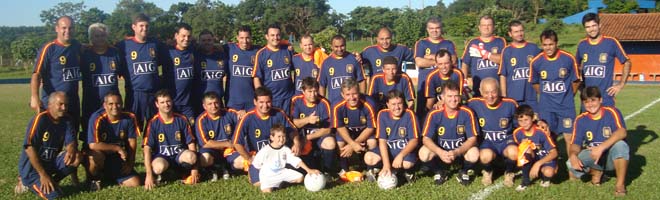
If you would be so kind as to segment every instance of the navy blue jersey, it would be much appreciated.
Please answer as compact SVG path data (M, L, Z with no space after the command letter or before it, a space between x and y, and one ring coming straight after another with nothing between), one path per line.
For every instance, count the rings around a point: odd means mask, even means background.
M478 127L475 120L475 115L472 110L465 106L461 106L454 115L448 115L446 108L434 110L427 114L423 131L424 136L431 139L440 147L445 150L452 150L460 147L467 139L478 136Z
M621 113L617 108L611 107L601 107L600 116L594 116L587 112L580 114L576 119L573 128L572 144L576 144L581 146L585 145L589 147L594 147L609 139L616 130L621 128L626 129L625 121L622 117Z
M592 43L587 37L579 42L576 55L577 62L582 66L582 70L581 74L584 79L585 87L594 86L598 87L603 97L603 105L608 106L614 106L614 97L609 95L606 90L613 85L615 58L622 64L629 60L629 59L618 40L612 37L604 36L599 41Z
M236 128L233 139L233 144L243 145L246 151L258 151L262 148L270 143L270 131L273 124L282 124L286 129L285 133L289 133L296 127L287 116L284 111L276 108L272 108L268 116L260 116L256 109L247 112L239 122Z
M355 133L359 133L366 128L376 128L375 120L375 116L376 112L374 105L372 101L368 100L368 97L363 97L358 101L360 101L356 107L350 107L345 100L339 102L333 106L332 117L332 127L335 128L345 127L351 132Z
M364 48L360 55L364 64L372 67L369 71L369 76L373 76L375 74L382 73L383 61L385 57L390 56L397 58L397 68L401 67L404 61L414 62L413 52L407 47L403 45L394 45L390 50L384 49L377 45L372 45Z
M296 91L296 94L302 94L302 80L308 77L312 77L318 80L319 72L321 68L315 64L315 60L311 57L305 60L301 54L297 54L293 56L292 61L295 70L294 79Z
M456 52L454 43L452 41L443 39L434 43L430 38L426 38L417 41L415 45L414 52L414 58L420 57L422 58L428 55L434 55L441 49L445 49L449 51L453 55L457 55ZM428 74L436 67L431 67L427 68L419 68L419 82L425 81Z
M502 98L498 105L490 107L483 98L473 98L468 101L467 106L471 108L476 115L481 131L481 135L483 135L485 141L497 142L501 142L509 139L515 125L514 122L515 111L518 105L516 101L510 98Z
M216 51L212 51L214 52L206 53L200 52L196 53L195 68L200 69L201 71L199 79L198 78L199 84L197 90L199 94L203 94L209 92L215 92L219 97L219 99L223 99L225 94L225 90L223 84L223 78L227 75L228 71L228 62L227 55L224 53Z
M268 47L264 47L257 52L256 54L252 77L256 77L259 78L263 85L272 91L272 99L275 101L289 99L295 94L295 87L291 75L291 70L293 70L293 66L291 62L292 56L292 52L288 51L287 46L279 46L278 49L271 49Z
M44 111L33 117L27 125L23 146L26 149L29 145L36 152L39 158L40 164L46 168L55 166L56 158L64 146L71 144L75 141L76 132L68 119L62 118L57 122L55 122L48 111ZM37 173L31 164L26 152L22 149L19 164L19 171L21 176L24 177L31 173Z
M309 116L313 113L319 117L319 121L315 124L308 124L300 128L300 133L305 136L311 134L319 129L326 128L330 128L331 126L330 111L331 113L330 104L327 99L320 97L317 103L311 103L306 101L304 95L300 94L293 97L291 101L290 111L291 119L302 119Z
M498 74L502 76L506 77L506 85L507 97L514 99L519 102L536 102L536 92L528 81L530 72L529 67L533 58L541 52L537 45L533 43L529 43L525 42L522 46L516 46L512 44L506 47L502 51L502 58L499 67Z
M33 73L36 73L40 75L42 79L42 85L43 91L41 94L42 103L46 104L48 95L54 92L59 91L65 92L69 96L78 96L78 82L81 78L80 70L80 66L81 45L73 39L69 45L65 45L56 40L53 41L46 43L38 52L36 62Z
M190 126L186 117L174 112L172 121L164 121L160 115L161 114L156 114L149 122L145 133L145 137L143 142L143 146L149 146L152 150L152 154L157 154L165 156L175 156L187 149L188 149L188 144L195 142L195 139Z
M168 49L167 54L161 57L162 60L163 76L165 88L168 88L173 96L173 101L174 105L185 105L190 106L195 99L193 96L193 87L199 75L199 68L194 67L195 59L194 52L191 48L183 49L179 49L174 46L169 46ZM200 103L195 101L194 103Z
M533 150L536 155L538 160L539 160L548 155L551 150L557 148L549 133L539 129L534 125L529 132L525 131L522 127L515 129L513 135L514 141L519 145L523 140L527 139L531 141L535 144L536 148Z
M429 74L426 80L426 84L424 90L424 96L427 98L439 98L442 92L442 85L447 82L452 81L460 86L459 89L459 95L463 95L463 89L462 85L464 84L464 74L459 70L454 68L450 70L448 76L442 75L439 68L435 70Z
M119 115L119 119L115 121L111 121L105 109L101 108L92 114L89 120L89 125L87 136L87 144L98 143L102 143L118 145L123 148L127 148L129 144L128 139L136 139L137 135L140 135L137 123L137 120L134 114L129 112L123 112Z
M95 106L96 109L100 108L104 97L109 91L119 92L118 83L118 72L117 70L120 64L122 64L120 55L116 48L110 47L104 53L99 54L90 49L85 49L82 54L81 61L81 67L80 71L82 75L83 98L83 102L94 104L85 106Z
M210 141L231 141L235 128L237 124L237 115L235 110L231 109L224 110L224 108L217 117L213 118L206 111L199 115L195 123L195 131L197 139L197 142L200 148Z
M574 57L568 53L562 50L559 50L554 58L550 58L543 54L537 55L532 61L530 65L530 75L529 82L533 84L539 84L540 88L539 103L539 108L542 110L551 110L558 111L575 112L574 93L572 85L573 82L580 80L576 63Z
M469 49L471 45L475 45L479 46L488 51L492 53L501 53L502 49L507 45L505 39L500 37L495 36L487 40L483 40L479 37L471 40L467 43L462 56L462 61L469 66L470 72L469 72L472 77L473 83L472 89L475 93L475 96L480 96L479 88L481 80L488 78L494 78L497 80L499 80L498 72L499 64L489 60L485 60L480 57L471 57L469 53Z
M325 88L329 96L325 97L333 103L336 103L342 100L341 91L341 85L344 80L351 78L359 82L365 80L365 77L363 69L356 59L354 55L348 54L344 57L339 57L333 54L326 58L323 62L320 75L318 80L321 87Z
M229 74L226 85L227 89L225 100L227 106L238 110L242 110L246 108L235 108L231 106L242 104L250 104L253 102L254 94L253 69L255 62L255 58L256 52L262 47L253 45L251 49L241 50L237 44L233 43L230 43L224 46L228 54L229 62L228 61L229 70Z
M160 89L160 83L158 66L162 63L158 63L160 54L163 54L163 47L155 39L147 39L145 43L136 42L135 38L132 37L119 42L116 46L122 56L123 64L120 69L120 73L124 78L126 82L125 87L133 91L150 92L154 92Z
M389 109L385 109L378 112L376 133L375 138L378 139L383 139L387 140L388 148L393 149L403 150L410 140L419 138L419 127L418 122L415 115L412 110L406 109L399 118L394 117Z
M401 91L404 95L404 101L410 101L415 99L414 93L414 89L410 78L407 74L403 73L397 76L393 82L388 82L385 77L384 73L380 73L373 76L367 92L367 94L373 98L377 102L377 106L379 110L386 107L386 96L389 91L396 90Z

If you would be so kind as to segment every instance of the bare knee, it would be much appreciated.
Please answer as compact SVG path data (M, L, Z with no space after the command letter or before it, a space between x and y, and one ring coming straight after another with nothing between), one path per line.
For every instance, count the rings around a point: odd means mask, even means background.
M134 176L122 182L121 185L123 187L135 187L140 186L140 181L138 177L136 176Z
M366 154L365 152L364 161L366 165L368 165L372 166L378 164L381 160L380 154L379 156L378 154L371 152L367 152Z
M244 167L243 163L244 159L240 156L236 158L233 162L233 168L236 169L243 169Z
M404 161L403 164L403 168L405 169L409 169L413 167L414 167L415 163L407 161Z
M182 152L180 156L179 157L179 162L182 163L186 163L192 165L196 163L197 161L197 157L195 153L189 150L185 150L187 151Z
M468 150L464 156L464 159L469 162L471 163L475 163L479 160L480 156L480 152L479 151L476 147L473 147L469 149Z
M168 161L165 160L165 159L158 157L159 158L155 158L152 162L152 169L153 173L157 174L157 175L161 174L168 169L169 165Z
M214 162L214 158L211 154L207 153L203 153L201 157L200 162L201 167L207 167L211 166Z
M518 148L514 145L510 145L505 148L505 157L506 157L510 160L517 160Z
M550 178L554 176L555 174L555 170L556 172L555 168L549 167L545 166L547 167L543 167L542 170L541 170L544 176Z
M495 157L495 155L493 151L489 149L484 149L479 152L479 160L480 160L482 164L487 164L491 162Z
M377 140L373 139L368 139L366 143L367 143L368 150L369 149L371 149L378 148L378 144Z
M330 137L325 137L327 138L324 138L321 144L321 148L325 150L333 150L335 149L337 144L334 138Z
M419 151L418 153L420 161L425 162L427 162L431 160L435 155L434 153L430 151L427 147L423 146L422 146Z

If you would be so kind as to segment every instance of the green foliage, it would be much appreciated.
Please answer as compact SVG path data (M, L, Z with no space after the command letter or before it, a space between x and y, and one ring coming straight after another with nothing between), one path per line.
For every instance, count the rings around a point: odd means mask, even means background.
M443 32L445 32L449 35L463 37L468 37L475 36L477 32L477 27L479 18L476 13L466 13L461 16L452 16L444 20Z
M394 26L393 30L394 34L394 41L399 44L403 44L409 47L413 47L416 41L423 37L425 34L424 25L425 21L422 17L417 11L410 9L405 9L400 16L394 22Z
M32 39L24 37L18 40L13 41L11 44L11 51L14 58L26 61L34 59L36 56L37 49L34 47L35 43Z
M466 13L479 13L484 9L495 6L495 4L496 0L457 0L448 6L447 11L450 17L451 16L456 17L464 15Z
M81 11L85 9L84 2L75 3L69 2L60 2L53 8L41 11L40 17L42 22L46 24L46 26L53 27L56 23L57 19L62 16L68 16L72 17L75 22L79 21L81 16Z
M561 19L551 18L552 19L548 19L548 20L543 26L543 30L553 30L559 34L559 33L563 32L563 29L564 25Z
M329 26L317 33L313 34L312 35L316 44L324 49L326 53L331 51L331 41L332 37L333 37L339 33L337 28L332 26Z
M490 15L494 20L494 34L498 36L504 37L508 35L508 26L509 22L513 19L513 15L512 11L495 7L485 8L481 13L481 15Z
M630 11L637 10L639 7L637 1L633 0L623 0L625 1L619 0L604 0L604 2L607 6L607 8L603 9L602 8L602 12L607 13L629 13Z
M358 37L368 36L369 37L373 37L377 34L376 31L381 27L386 26L392 28L394 24L395 19L399 16L397 10L390 10L389 8L377 7L365 7L359 6L354 9L349 13L350 19L346 23L344 27L344 33L352 32Z
M151 18L152 22L156 21L157 18L163 14L163 10L159 8L154 4L145 2L142 0L121 0L117 5L111 16L107 21L107 25L114 28L111 34L111 40L117 41L123 39L127 36L133 35L133 32L131 28L132 21L132 17L140 13L143 13ZM153 37L161 27L157 27L152 25L150 28L150 33Z

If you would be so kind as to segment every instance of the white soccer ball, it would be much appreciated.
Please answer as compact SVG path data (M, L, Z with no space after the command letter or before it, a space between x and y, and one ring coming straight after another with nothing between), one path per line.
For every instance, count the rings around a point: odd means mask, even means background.
M394 188L397 186L398 181L396 176L392 174L393 175L387 176L379 176L377 180L378 187L382 189L387 190Z
M319 175L313 174L307 174L304 179L304 185L307 190L312 192L316 192L321 190L325 187L326 183L326 177L322 174L317 174Z

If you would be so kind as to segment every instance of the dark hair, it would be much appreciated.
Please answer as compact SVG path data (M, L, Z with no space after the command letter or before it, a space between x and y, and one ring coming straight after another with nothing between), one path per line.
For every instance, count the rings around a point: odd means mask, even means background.
M258 97L263 96L267 96L271 98L272 100L272 94L271 90L266 87L262 86L255 90L255 94L254 98L256 101Z
M518 20L515 20L511 21L508 25L508 31L510 32L512 30L511 27L518 26L523 26L522 22Z
M549 30L545 30L541 33L540 38L541 42L545 39L550 39L554 41L554 42L558 42L558 37L555 31L548 29Z
M304 34L304 35L300 37L300 40L309 38L309 40L310 38L313 42L314 40L313 36L308 33L306 34Z
M343 36L338 34L338 35L333 36L331 40L331 41L340 40L342 40L345 44L346 40Z
M161 89L157 91L154 95L155 98L162 97L167 97L172 98L172 96L170 92L168 91L170 90L165 89Z
M599 14L593 13L588 13L584 15L582 19L582 24L583 26L587 23L585 22L594 21L598 24L600 24L600 19L598 15Z
M205 29L203 30L199 33L198 37L201 37L203 35L208 35L206 34L213 36L215 35L210 31L211 30Z
M246 32L250 34L251 36L251 28L248 26L242 25L244 26L240 26L237 32L238 33L242 32Z
M396 60L398 59L392 56L386 56L383 60L383 65L392 64L397 65L398 61Z
M599 88L596 86L590 86L588 87L587 87L581 91L580 98L583 102L584 101L590 98L602 98L602 95Z
M442 29L443 23L442 25L442 20L440 18L436 17L431 17L427 19L426 24L430 23L439 24Z
M192 27L189 24L185 23L179 23L175 28L177 34L181 29L183 29L189 31L193 32L192 31Z
M285 130L286 130L284 126L280 123L276 123L271 126L270 133L272 137L273 134L271 133L276 132L280 132L284 133L284 134L286 138L286 134L287 135Z
M203 99L203 100L208 99L219 99L219 95L215 92L214 91L210 91L205 93L204 92Z
M310 89L313 88L317 89L319 88L319 84L317 80L315 78L311 77L307 77L303 79L301 85L302 90Z
M404 94L400 91L396 89L393 89L388 92L386 96L387 101L385 102L388 102L393 99L399 98L403 100L405 99Z
M523 116L528 116L532 118L533 120L534 116L534 112L531 106L527 105L520 105L516 110L514 115L515 115L516 118L519 118Z
M447 81L441 85L442 90L442 94L443 94L448 90L456 91L460 91L460 86L454 81Z
M117 91L112 90L108 92L104 95L104 102L105 102L108 100L106 99L112 96L117 96L121 102L121 99L122 101L121 94Z
M437 58L441 57L439 58L445 57L445 55L449 56L451 62L451 52L446 49L443 48L443 49L438 50L436 53L434 58L437 63Z
M138 14L134 16L133 16L132 20L132 24L137 24L139 22L150 22L150 18L145 14L144 13L140 13Z
M281 30L280 25L278 24L270 24L270 26L269 24L265 30L266 35L267 34L269 29L276 29Z

